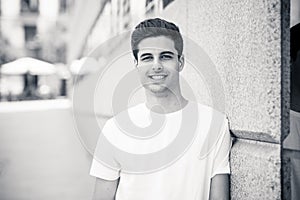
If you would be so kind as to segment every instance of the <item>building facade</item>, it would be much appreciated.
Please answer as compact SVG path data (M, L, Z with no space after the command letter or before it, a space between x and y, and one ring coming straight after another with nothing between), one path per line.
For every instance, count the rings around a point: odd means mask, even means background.
M63 54L66 52L49 52L51 48L59 51L64 48L65 44L63 37L67 37L66 32L66 25L72 6L72 0L55 0L51 1L43 0L0 0L1 18L0 17L1 34L1 38L7 41L9 46L14 49L15 57L28 56L34 57L54 62L64 62L65 58L53 55L51 56L46 56L52 54ZM48 45L52 42L52 46Z

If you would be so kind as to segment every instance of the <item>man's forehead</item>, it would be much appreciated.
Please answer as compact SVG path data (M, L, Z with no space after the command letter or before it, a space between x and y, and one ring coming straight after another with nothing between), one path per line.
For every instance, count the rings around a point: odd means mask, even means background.
M175 49L175 45L173 40L165 36L160 36L156 37L151 37L143 39L138 45L139 53L148 52L150 51L154 53L157 53L165 51L174 52L172 53L177 54L177 50Z

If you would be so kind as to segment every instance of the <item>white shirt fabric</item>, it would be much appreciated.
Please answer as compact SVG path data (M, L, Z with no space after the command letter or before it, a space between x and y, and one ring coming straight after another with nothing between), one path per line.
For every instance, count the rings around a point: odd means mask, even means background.
M182 110L166 114L165 123L159 133L147 139L139 140L125 134L116 121L116 116L107 121L102 131L105 138L117 148L130 154L146 156L150 154L169 147L168 145L174 141L182 124L182 112L186 109L198 109L198 115L196 132L190 144L181 155L172 162L167 164L156 170L134 173L135 161L131 161L133 171L129 171L124 167L127 161L111 152L105 152L106 159L110 160L112 164L107 165L102 159L103 155L101 137L99 137L90 172L91 175L106 180L113 180L120 179L116 195L116 200L183 200L208 200L210 188L211 178L218 174L230 174L229 155L232 142L228 126L228 122L224 114L204 105L192 102L189 102ZM151 122L150 111L145 104L140 104L128 109L129 117L135 125L141 127L147 127ZM151 159L149 163L145 163L145 167L153 165Z

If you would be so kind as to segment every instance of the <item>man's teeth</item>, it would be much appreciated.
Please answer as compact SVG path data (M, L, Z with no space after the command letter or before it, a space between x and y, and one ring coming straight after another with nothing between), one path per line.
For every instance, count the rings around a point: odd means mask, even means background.
M153 79L157 79L155 80L159 79L163 79L165 77L161 75L156 75L151 77Z

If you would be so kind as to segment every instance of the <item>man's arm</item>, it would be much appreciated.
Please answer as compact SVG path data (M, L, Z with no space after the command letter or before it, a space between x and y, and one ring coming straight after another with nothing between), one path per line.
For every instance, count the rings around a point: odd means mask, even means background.
M209 200L229 200L229 175L227 174L218 174L214 176L211 181L210 190Z
M115 200L115 196L117 189L119 181L119 179L111 181L98 178L96 178L95 189L94 188L93 200Z

